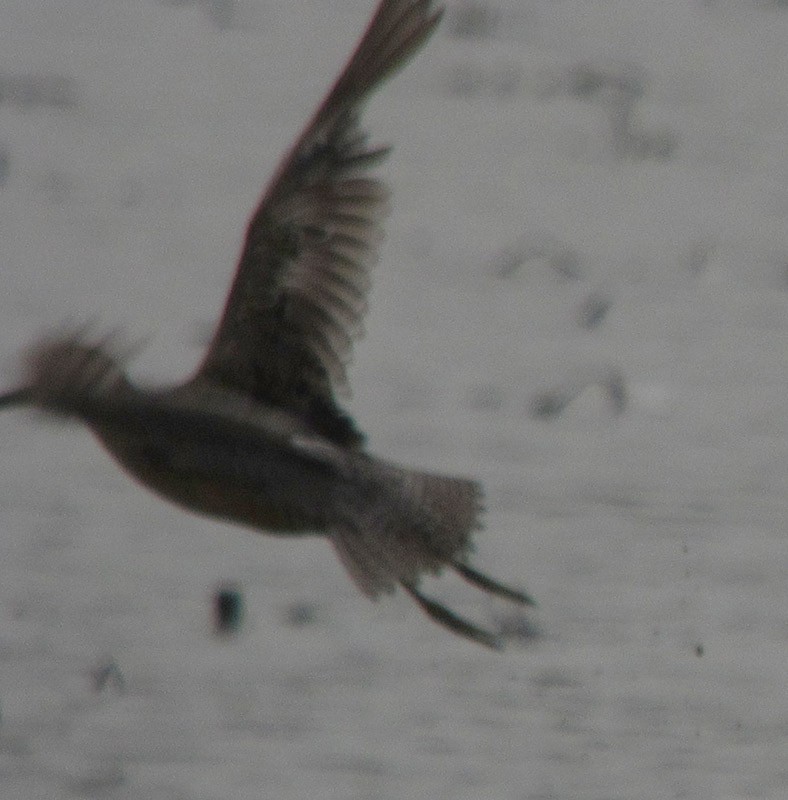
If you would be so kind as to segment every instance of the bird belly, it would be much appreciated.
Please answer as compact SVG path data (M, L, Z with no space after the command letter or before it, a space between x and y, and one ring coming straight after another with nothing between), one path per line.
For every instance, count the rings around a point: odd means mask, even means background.
M290 504L283 503L280 498L270 496L271 492L261 488L258 492L215 482L208 478L189 475L180 475L168 471L122 465L134 478L161 497L191 512L275 534L285 535L319 533L320 521Z
M297 534L318 533L328 528L339 476L323 464L311 462L288 450L257 442L254 448L225 448L226 439L220 439L217 445L201 442L195 448L187 438L170 441L164 435L155 439L142 436L128 438L99 431L99 438L123 469L140 483L161 497L192 512L275 534Z

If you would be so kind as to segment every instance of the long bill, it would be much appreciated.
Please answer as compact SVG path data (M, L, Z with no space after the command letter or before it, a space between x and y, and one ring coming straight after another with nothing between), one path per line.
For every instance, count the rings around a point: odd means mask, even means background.
M29 389L23 387L9 392L5 394L0 395L0 409L3 409L28 404L31 398L31 394Z

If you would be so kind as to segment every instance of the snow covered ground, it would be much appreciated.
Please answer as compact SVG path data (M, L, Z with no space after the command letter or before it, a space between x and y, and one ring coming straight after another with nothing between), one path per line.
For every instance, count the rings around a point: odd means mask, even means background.
M372 605L356 592L324 541L275 540L186 515L146 494L124 476L84 431L15 412L0 417L0 796L22 800L81 797L158 800L405 800L598 800L784 798L788 784L788 230L788 8L776 0L449 0L447 18L430 46L369 106L372 138L397 145L385 171L395 192L389 235L376 273L367 336L357 349L351 406L375 451L408 464L476 476L488 487L488 509L475 563L537 596L539 611L525 615L448 579L428 586L464 613L512 632L504 654L489 653L434 626L403 596ZM0 386L13 386L19 350L42 330L66 321L92 320L148 342L132 369L140 381L183 377L195 364L226 292L247 218L268 176L338 69L372 12L373 0L205 1L4 0L0 37ZM212 593L226 581L243 591L246 624L235 638L212 633Z

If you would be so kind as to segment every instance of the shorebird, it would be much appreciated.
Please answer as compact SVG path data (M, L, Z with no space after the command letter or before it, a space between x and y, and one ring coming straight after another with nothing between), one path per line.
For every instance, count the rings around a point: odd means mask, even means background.
M195 374L182 384L153 390L134 386L122 369L130 354L113 335L99 339L86 328L47 334L29 348L23 361L26 376L18 388L0 396L0 407L27 405L84 423L126 471L152 491L190 511L273 534L286 535L318 534L327 537L356 585L371 599L402 587L432 619L463 636L493 648L501 647L501 636L464 618L419 590L420 577L449 568L480 589L520 604L532 604L529 595L485 575L467 563L473 531L479 527L482 491L477 481L403 468L365 452L363 435L336 399L347 386L347 366L366 306L370 269L376 261L388 191L373 169L388 154L388 148L369 146L359 112L372 92L414 54L435 30L443 11L428 0L382 0L344 69L278 169L249 222L238 266L220 321Z

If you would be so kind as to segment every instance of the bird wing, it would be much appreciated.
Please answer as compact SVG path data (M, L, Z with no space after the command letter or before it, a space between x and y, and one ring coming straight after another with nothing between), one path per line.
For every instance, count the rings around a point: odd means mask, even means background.
M347 390L346 368L354 341L361 333L371 270L382 235L381 222L387 208L387 190L371 169L387 154L388 148L370 147L359 121L361 106L373 90L396 70L425 42L439 21L442 11L432 9L432 0L383 0L346 66L278 170L250 221L237 271L217 330L194 380L214 381L264 402L303 416L318 432L344 444L358 443L363 439L335 402L335 393Z

